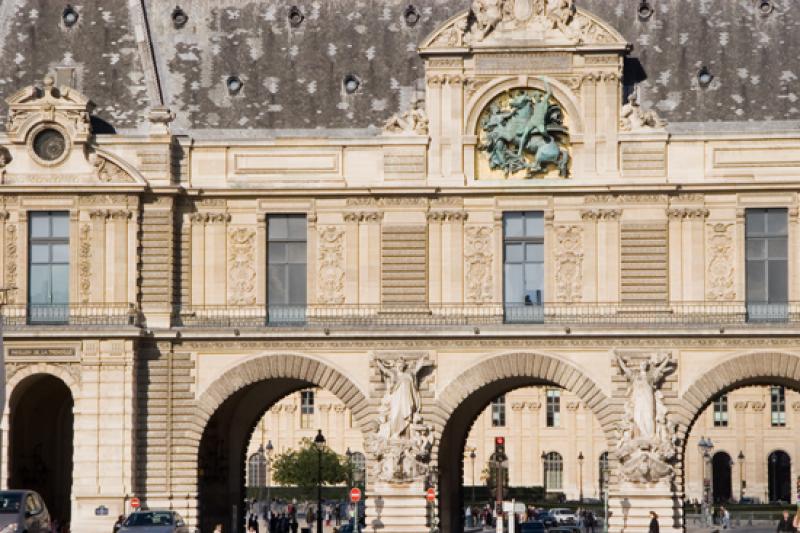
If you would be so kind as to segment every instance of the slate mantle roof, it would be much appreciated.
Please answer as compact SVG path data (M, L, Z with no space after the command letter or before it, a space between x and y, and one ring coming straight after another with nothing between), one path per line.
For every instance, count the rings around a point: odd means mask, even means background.
M118 130L135 130L143 126L147 109L162 100L177 113L176 125L180 130L239 129L361 129L380 126L392 113L406 109L423 91L423 64L416 51L418 43L445 20L470 6L470 0L182 0L179 4L188 16L188 24L176 30L171 17L176 4L171 0L72 0L81 18L69 29L62 24L62 12L67 3L60 0L0 0L0 97L4 98L26 85L36 83L59 66L68 66L78 89L97 103L96 115ZM701 122L787 121L800 119L800 7L792 0L773 0L774 12L764 17L756 9L756 0L649 0L656 11L647 22L637 19L637 0L576 0L577 5L600 16L622 32L634 46L626 67L626 83L640 82L643 104L655 106L670 123ZM699 87L696 72L705 64L715 77L708 88ZM411 28L402 15L410 3L417 7L423 17ZM355 94L345 92L342 79L351 74L362 82ZM244 84L237 96L230 95L225 81L231 76L238 76ZM292 27L287 16L294 3L305 17L299 27ZM0 122L5 120L5 102L0 104Z

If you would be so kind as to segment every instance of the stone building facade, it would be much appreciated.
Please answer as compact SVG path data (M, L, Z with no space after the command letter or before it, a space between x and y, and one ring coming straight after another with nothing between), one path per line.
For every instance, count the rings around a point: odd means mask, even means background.
M426 532L425 486L438 490L434 510L443 532L459 531L464 446L474 421L492 398L522 386L546 385L570 391L596 420L610 452L611 532L645 531L649 509L658 510L665 531L683 530L683 503L693 489L687 478L696 451L686 440L704 408L720 395L744 385L800 386L800 347L797 342L799 149L791 58L769 52L767 42L794 43L795 13L778 2L726 4L665 2L658 7L593 0L440 1L432 7L347 1L293 6L275 2L201 2L165 10L163 2L114 0L48 9L33 0L10 0L0 3L0 86L8 111L0 138L0 274L11 291L4 306L7 407L3 419L4 485L39 488L55 512L78 532L104 532L135 496L152 508L173 508L204 532L220 521L240 532L247 441L266 409L290 393L313 387L328 389L351 411L367 457L367 519L371 532ZM725 32L708 32L708 21L724 21Z

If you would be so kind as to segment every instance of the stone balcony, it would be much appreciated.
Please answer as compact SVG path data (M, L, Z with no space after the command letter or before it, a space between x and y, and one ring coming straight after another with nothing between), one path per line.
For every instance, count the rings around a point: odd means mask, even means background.
M742 328L750 330L800 327L800 303L758 304L739 302L698 302L670 304L632 303L596 303L528 305L495 303L462 304L395 305L365 304L361 305L255 306L188 306L178 309L175 318L175 327L189 330L225 328L247 329L342 330L425 330L429 328L459 328L472 329L477 333L482 328L516 331L560 331L570 333L572 328L627 330L711 329L721 331Z
M7 304L2 306L2 323L4 331L38 330L43 329L50 330L55 329L80 330L101 328L105 329L134 328L140 325L140 315L136 306L128 303L101 303L99 304Z

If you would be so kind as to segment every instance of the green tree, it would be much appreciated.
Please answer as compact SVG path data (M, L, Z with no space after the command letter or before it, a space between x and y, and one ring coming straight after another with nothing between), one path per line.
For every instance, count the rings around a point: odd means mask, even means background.
M337 454L326 446L320 453L311 439L303 439L299 449L291 450L278 455L274 460L272 468L273 479L279 484L286 486L298 486L306 496L313 496L319 481L318 475L321 456L321 485L337 485L347 481L348 469L349 465L346 457Z

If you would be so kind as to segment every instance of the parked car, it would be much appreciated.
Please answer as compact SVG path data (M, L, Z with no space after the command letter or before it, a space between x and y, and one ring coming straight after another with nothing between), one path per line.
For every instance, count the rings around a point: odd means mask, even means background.
M47 507L39 494L33 491L25 490L9 490L0 492L0 532L51 533L51 519Z
M577 523L577 518L574 511L566 508L556 508L550 510L550 514L554 517L558 525L567 524L572 524Z
M546 533L547 530L543 522L536 520L532 521L524 522L519 525L519 533Z
M557 525L557 521L554 516L547 511L542 509L537 509L533 515L534 520L542 522L545 526L547 528L553 527Z
M162 510L148 510L144 511L137 511L128 516L118 533L190 533L189 529L180 515L176 511Z

